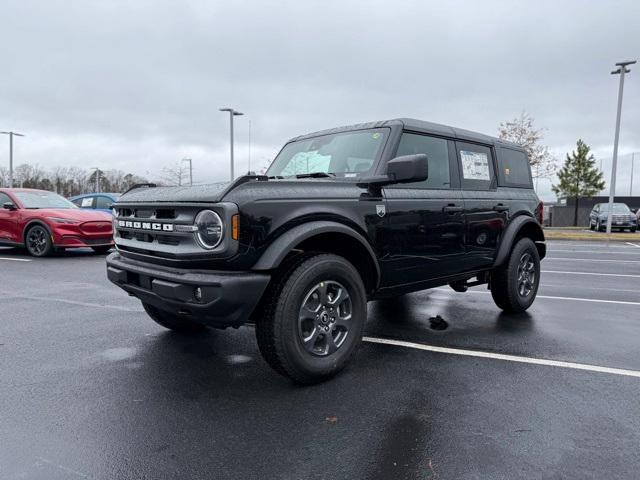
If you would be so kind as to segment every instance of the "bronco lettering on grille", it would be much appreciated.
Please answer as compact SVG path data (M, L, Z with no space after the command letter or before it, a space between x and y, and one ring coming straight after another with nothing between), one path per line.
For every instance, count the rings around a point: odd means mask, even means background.
M144 222L132 221L118 220L118 227L122 228L133 229L148 230L157 231L174 232L174 225L166 223L160 223Z

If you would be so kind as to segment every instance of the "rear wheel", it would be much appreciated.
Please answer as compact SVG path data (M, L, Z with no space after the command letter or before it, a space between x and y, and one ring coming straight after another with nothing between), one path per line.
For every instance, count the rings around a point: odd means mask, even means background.
M206 331L206 326L186 318L171 314L171 313L162 311L151 305L143 302L142 305L147 314L157 323L166 328L181 333L196 333Z
M527 310L533 302L536 296L540 279L540 263L538 251L533 241L529 238L522 238L515 244L507 261L492 272L491 281L491 292L496 305L506 312L515 313Z
M25 246L30 255L37 257L44 257L52 254L54 250L52 237L47 229L41 225L35 225L30 227L25 236Z
M264 317L256 322L256 334L259 348L266 361L278 372L301 384L312 384L328 379L344 368L355 352L361 341L366 315L366 294L363 283L356 269L344 258L331 254L305 254L285 266L269 287Z

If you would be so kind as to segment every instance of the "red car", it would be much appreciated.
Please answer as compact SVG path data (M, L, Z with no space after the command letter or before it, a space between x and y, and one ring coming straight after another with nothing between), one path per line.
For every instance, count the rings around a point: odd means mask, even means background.
M38 257L50 255L55 251L68 248L89 247L98 253L105 253L113 246L112 217L107 213L81 209L61 196L53 192L33 189L0 188L0 245L25 247L31 255Z

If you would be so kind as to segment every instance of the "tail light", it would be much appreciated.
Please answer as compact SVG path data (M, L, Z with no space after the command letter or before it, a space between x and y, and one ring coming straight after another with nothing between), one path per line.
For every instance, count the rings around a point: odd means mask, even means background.
M544 214L543 216L544 210L544 202L541 200L538 205L536 209L536 217L538 221L541 225L543 224Z

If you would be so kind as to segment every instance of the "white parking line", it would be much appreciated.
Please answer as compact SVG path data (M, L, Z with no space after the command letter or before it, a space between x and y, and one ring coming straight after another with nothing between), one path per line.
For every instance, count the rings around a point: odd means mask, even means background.
M640 248L640 245L634 243L628 242L624 242L627 244L635 247Z
M544 260L564 260L579 261L598 262L621 263L640 263L640 260L622 260L600 259L579 258L563 257L554 257L546 256Z
M588 298L576 297L553 296L547 295L538 295L535 297L538 299L542 298L547 299L573 301L589 302L596 303L618 304L625 305L640 305L640 302L627 301L609 300ZM489 295L492 293L487 291L472 290L468 290L466 293L480 294L485 295ZM434 288L433 290L443 291L449 293L456 293L446 288Z
M565 271L545 270L541 270L541 273L564 274L581 275L602 276L619 277L623 277L640 278L640 275L626 274L599 273L591 272L581 272Z
M12 258L4 257L0 257L0 260L10 261L25 262L30 262L33 260L27 259Z
M363 341L371 343L390 345L432 352L480 358L484 358L536 365L550 366L580 370L618 375L640 378L640 371L615 368L593 365L528 357L462 349L435 346L398 340L370 337L363 337Z
M102 308L128 312L143 312L144 310L140 308L133 308L117 305L110 305L86 302L57 298L38 296L14 294L0 291L0 300L13 298L16 299L20 299L49 302L55 302L79 306L95 308Z

